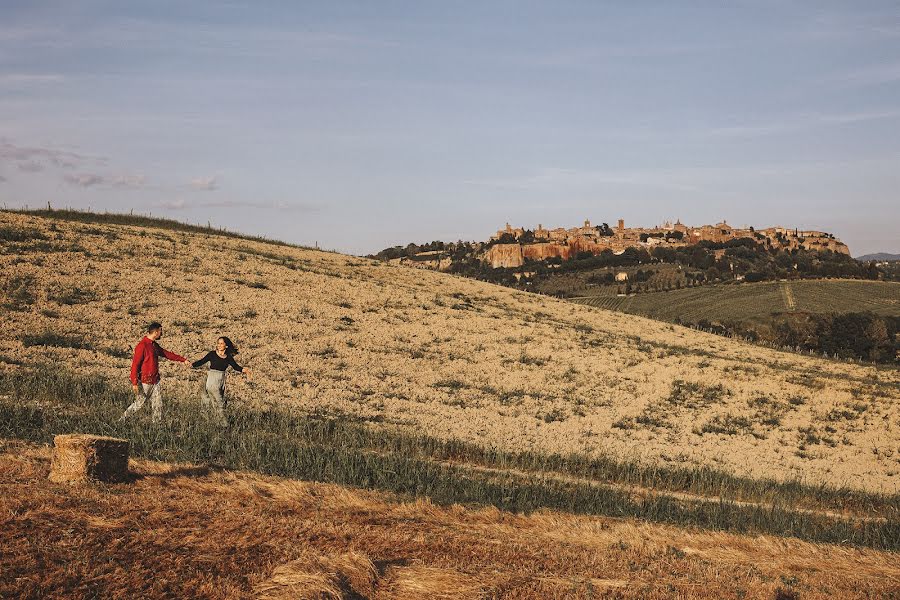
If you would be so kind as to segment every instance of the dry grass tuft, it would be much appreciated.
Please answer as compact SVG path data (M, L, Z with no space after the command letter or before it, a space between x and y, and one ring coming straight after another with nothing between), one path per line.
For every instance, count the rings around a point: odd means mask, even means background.
M415 600L426 598L437 600L475 600L488 597L491 588L475 577L450 569L432 567L421 565L390 567L385 575L385 598L392 600Z
M290 563L277 568L273 575L271 580L257 587L257 597L261 600L341 600L345 597L339 586L336 574L325 572L315 572L311 573L305 570L297 570L296 565ZM309 568L305 563L302 568Z
M370 598L374 593L377 574L374 564L363 554L352 552L336 555L325 555L309 553L285 564L276 567L269 579L256 585L254 591L257 599L264 600L307 599L311 600L328 599L341 600L345 598Z

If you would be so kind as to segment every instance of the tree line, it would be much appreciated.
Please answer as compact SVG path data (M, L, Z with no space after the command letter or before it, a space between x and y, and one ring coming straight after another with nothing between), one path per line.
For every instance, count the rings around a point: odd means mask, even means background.
M837 358L848 358L895 364L900 354L900 317L880 315L870 312L847 312L843 313L795 313L776 315L768 326L742 322L711 323L705 319L692 324L676 319L677 324L693 326L713 333L742 337L750 340L801 351L813 352Z

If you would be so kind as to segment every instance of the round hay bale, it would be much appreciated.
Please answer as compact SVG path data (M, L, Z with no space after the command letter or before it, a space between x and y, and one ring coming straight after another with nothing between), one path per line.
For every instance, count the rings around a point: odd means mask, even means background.
M128 475L129 441L122 439L82 434L55 435L49 479L54 482L75 483L91 480L106 482L121 482L126 480Z

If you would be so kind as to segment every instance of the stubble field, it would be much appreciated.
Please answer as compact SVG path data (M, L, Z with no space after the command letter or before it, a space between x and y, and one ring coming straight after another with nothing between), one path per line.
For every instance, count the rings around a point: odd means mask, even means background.
M900 573L894 553L810 543L768 536L744 536L684 529L628 519L580 516L549 511L520 514L399 498L395 495L188 465L133 460L131 484L70 486L48 482L49 451L30 444L0 440L0 565L0 596L21 598L72 597L134 598L143 597L392 599L711 598L823 599L890 598L900 593Z

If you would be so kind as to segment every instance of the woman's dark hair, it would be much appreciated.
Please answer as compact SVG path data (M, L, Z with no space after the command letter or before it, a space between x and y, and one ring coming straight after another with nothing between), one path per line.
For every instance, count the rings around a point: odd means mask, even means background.
M228 337L224 336L220 336L220 339L224 342L226 347L225 351L226 355L233 356L239 353L238 349Z

